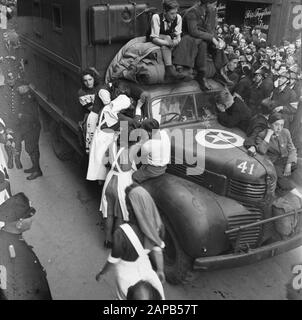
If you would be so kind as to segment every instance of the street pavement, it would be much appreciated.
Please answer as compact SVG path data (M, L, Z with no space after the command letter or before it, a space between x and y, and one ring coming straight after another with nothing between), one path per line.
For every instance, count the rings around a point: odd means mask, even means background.
M32 229L24 234L24 238L33 248L46 272L53 298L66 300L75 299L84 300L88 299L107 300L115 298L115 285L113 272L106 274L98 284L95 280L95 275L105 262L109 252L103 248L103 232L101 226L101 218L98 211L100 198L97 185L85 181L84 174L79 170L79 166L73 162L62 162L55 157L51 146L49 133L43 132L40 143L43 177L29 182L22 170L11 169L9 173L13 193L24 192L29 197L37 211ZM255 264L234 269L203 272L192 272L189 283L178 286L173 286L168 284L164 286L167 299L186 300L224 300L287 299L287 284L290 288L293 265L302 264L302 247L284 254ZM30 167L30 161L27 155L23 152L22 161L25 168Z

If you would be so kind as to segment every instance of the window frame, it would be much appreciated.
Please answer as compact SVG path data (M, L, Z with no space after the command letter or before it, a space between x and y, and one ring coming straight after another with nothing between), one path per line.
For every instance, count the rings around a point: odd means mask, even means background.
M52 3L52 25L53 31L54 31L61 34L63 33L63 5L58 3ZM55 10L58 10L59 14L60 22L60 27L57 26L56 22L57 22L55 18Z
M32 5L33 23L33 32L36 36L41 38L42 36L43 23L42 22L42 1L40 0L33 0ZM35 14L38 13L37 15Z

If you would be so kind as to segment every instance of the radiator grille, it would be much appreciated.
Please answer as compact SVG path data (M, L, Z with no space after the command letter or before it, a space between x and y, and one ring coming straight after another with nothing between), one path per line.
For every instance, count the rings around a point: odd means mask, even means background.
M231 243L234 248L238 246L236 249L240 249L253 248L257 247L260 238L262 233L262 226L250 227L252 228L245 229L240 232L240 238L238 241L239 232L236 232L229 234L229 239ZM228 218L229 230L252 223L262 220L262 213L260 209L252 207L246 209L248 209L250 213L230 216Z
M265 198L267 187L265 183L259 184L248 183L232 179L231 179L229 183L228 196L235 199L244 199L245 201L254 202L262 200Z

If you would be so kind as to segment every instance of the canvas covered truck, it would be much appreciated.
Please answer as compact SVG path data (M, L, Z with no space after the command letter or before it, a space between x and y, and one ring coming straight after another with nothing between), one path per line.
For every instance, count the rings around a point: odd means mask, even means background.
M156 203L166 226L165 270L168 280L174 284L184 280L189 270L193 268L205 270L214 268L238 266L273 256L302 245L301 205L298 199L289 195L277 198L275 194L277 176L272 163L264 156L250 157L243 146L244 133L237 129L227 129L218 124L213 97L223 88L211 80L212 91L202 92L196 81L149 85L143 85L125 80L127 85L136 93L136 100L143 94L147 98L143 107L143 117L158 119L162 129L167 130L171 136L171 162L166 175L143 183L145 188L149 191ZM161 1L129 1L21 0L18 4L19 28L26 64L25 70L40 106L42 117L51 123L53 143L56 154L62 159L67 158L74 152L81 154L77 136L77 123L83 116L77 101L77 92L80 86L79 71L89 66L95 66L104 79L108 67L120 49L131 39L144 35L148 27L149 13L160 8ZM179 1L182 9L190 5L192 1Z

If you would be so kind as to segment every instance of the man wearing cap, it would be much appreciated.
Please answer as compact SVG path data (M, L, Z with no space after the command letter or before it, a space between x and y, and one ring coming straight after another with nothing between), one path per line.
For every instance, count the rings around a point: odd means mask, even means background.
M247 63L245 63L241 65L242 71L242 75L237 85L235 86L234 91L235 92L240 95L246 104L248 104L250 99L251 93L251 89L253 84L252 80L253 74L251 69L251 65Z
M21 97L21 101L18 116L19 123L18 124L18 134L15 139L16 143L16 149L21 149L21 144L23 140L25 144L25 150L29 155L32 162L32 167L23 171L26 173L31 173L31 175L27 177L27 180L33 180L43 175L42 174L39 161L40 159L39 142L39 138L41 129L41 125L39 119L38 108L37 103L30 91L29 85L23 85L18 87L18 92Z
M272 74L270 65L268 64L262 64L261 70L262 69L264 73L263 85L264 89L266 98L267 97L271 96L272 93L274 88L273 74Z
M255 75L253 81L253 86L252 84L250 99L248 105L251 110L253 115L254 115L260 112L260 105L263 100L269 97L269 96L265 88L263 83L265 72L264 70L260 68L255 73Z
M298 98L294 90L290 89L290 75L287 70L279 73L279 76L277 82L278 87L274 89L272 99L276 101L277 106L276 111L282 114L285 122L284 127L289 129L291 123L294 119L297 109L292 105L298 102Z
M6 128L11 129L13 139L18 133L18 122L19 124L18 116L20 104L21 97L18 93L18 87L21 82L12 72L8 72L6 79L6 85L4 88L4 92L3 97L8 108L4 111L3 116L5 118ZM17 169L22 169L22 164L20 158L22 149L22 145L15 146L6 144L5 149L8 157L8 161L7 163L8 169L12 169L14 166L14 159L15 163Z
M277 106L279 106L290 107L290 103L297 102L298 100L296 93L289 87L290 81L290 75L288 71L287 70L285 71L280 71L277 83L277 87L274 89L272 98L275 102L276 100ZM280 109L279 112L281 111Z

